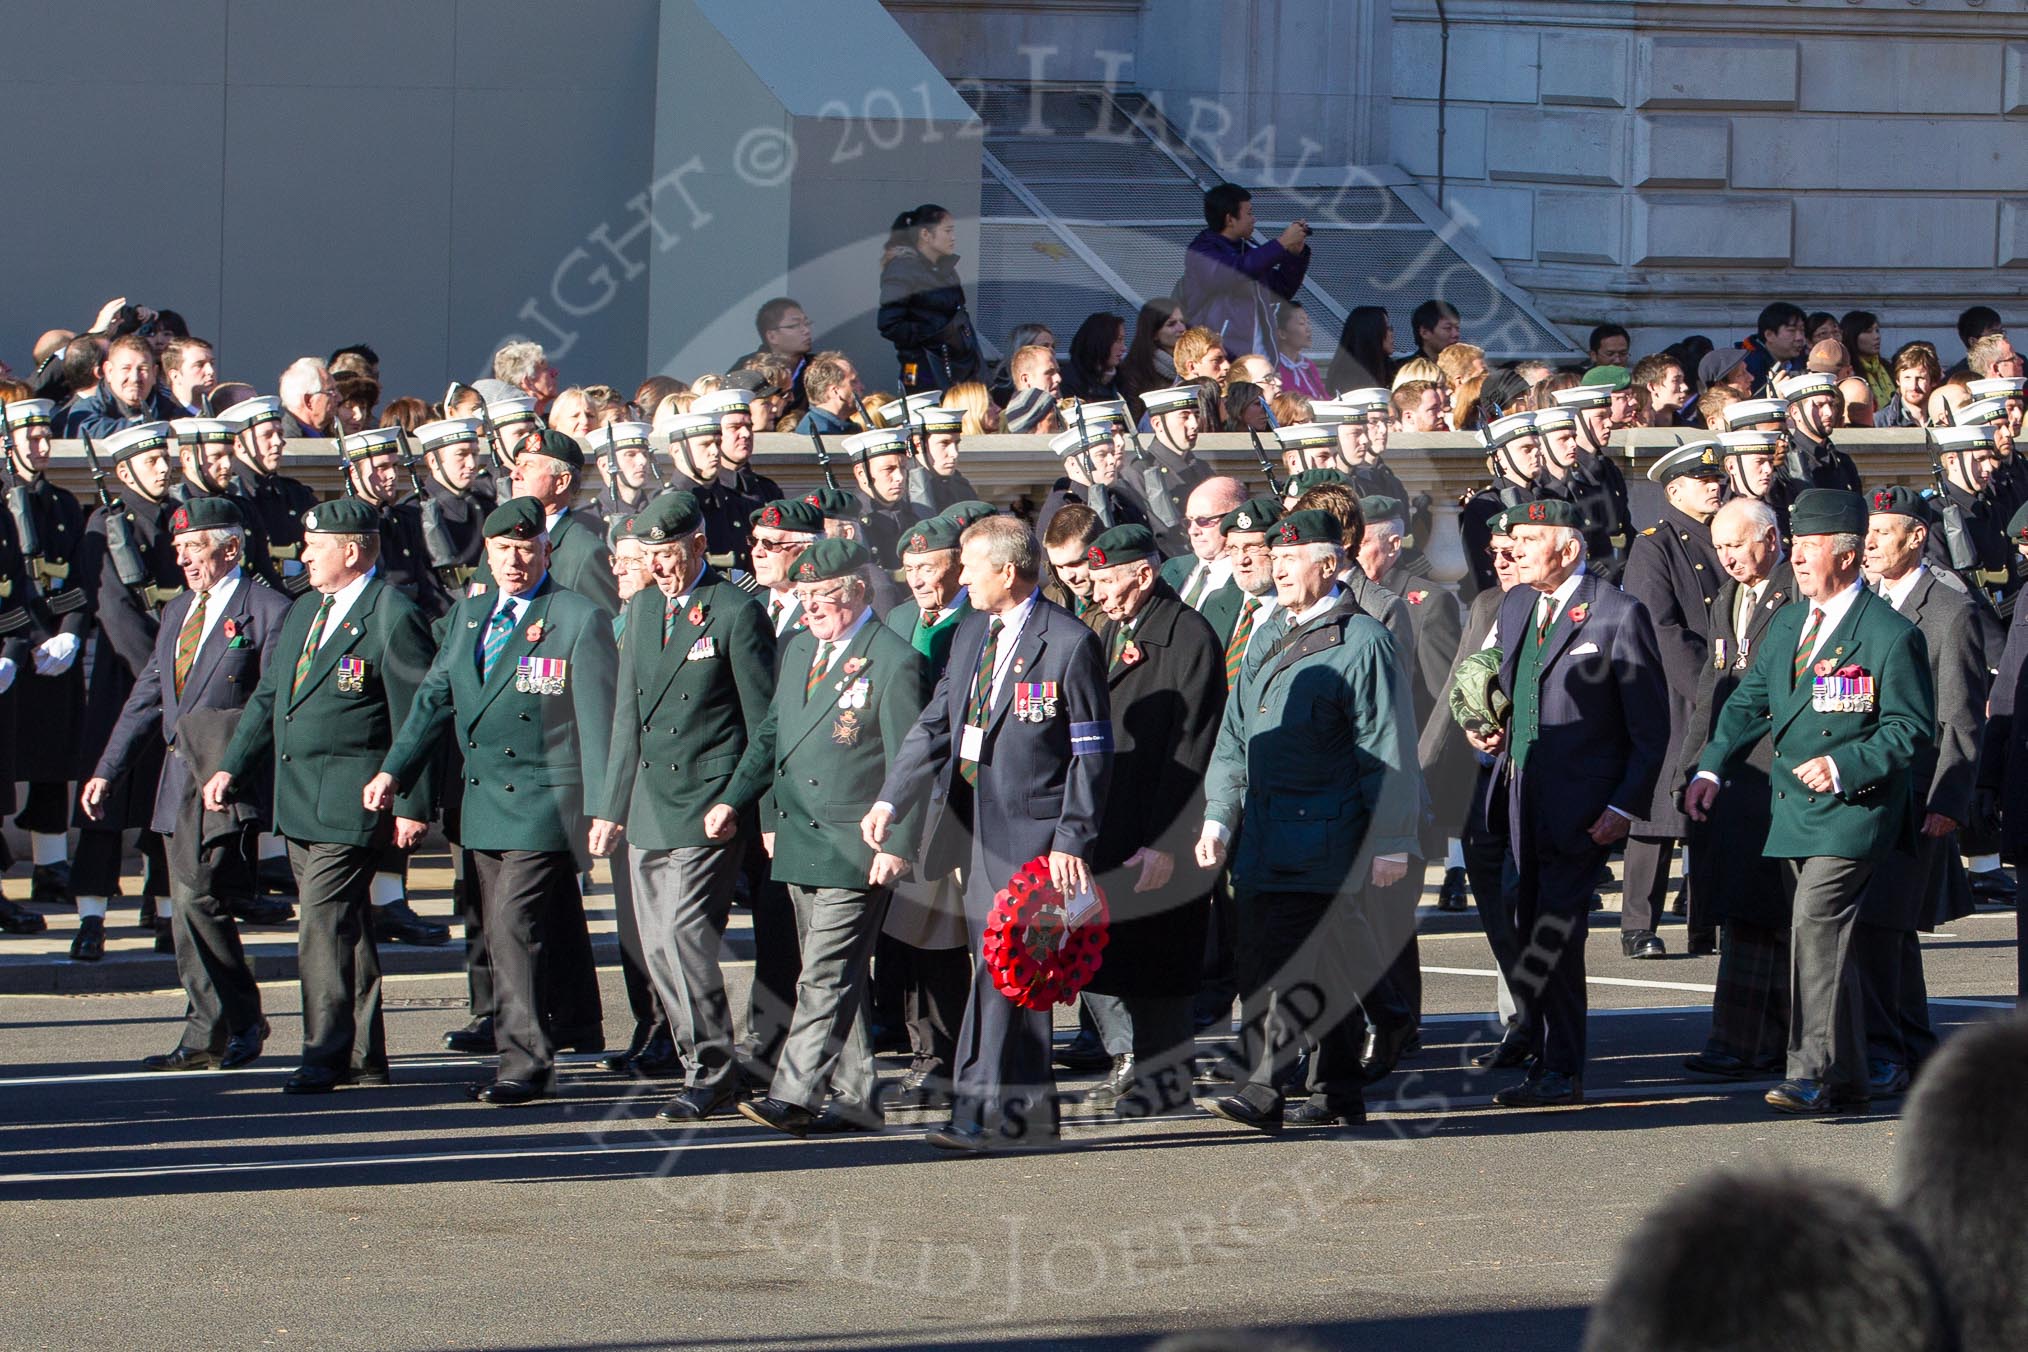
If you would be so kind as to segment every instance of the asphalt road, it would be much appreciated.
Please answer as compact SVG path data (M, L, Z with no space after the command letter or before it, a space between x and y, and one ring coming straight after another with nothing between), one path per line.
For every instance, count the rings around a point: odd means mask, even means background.
M663 1093L571 1058L559 1100L517 1111L474 1106L457 1091L485 1067L435 1050L462 1002L462 980L429 974L391 979L389 1027L397 1084L310 1100L278 1093L300 1031L293 985L265 987L273 1051L248 1071L164 1077L138 1071L137 1058L173 1046L181 998L162 994L0 997L0 1212L5 1218L8 1299L0 1307L0 1344L60 1348L136 1344L240 1347L1139 1348L1170 1331L1240 1326L1302 1330L1320 1347L1568 1350L1627 1230L1678 1185L1718 1166L1786 1160L1885 1186L1898 1133L1894 1111L1823 1121L1777 1118L1759 1100L1765 1086L1687 1084L1677 1062L1702 1046L1715 959L1625 962L1607 930L1590 946L1594 1019L1587 1105L1522 1113L1490 1107L1489 1094L1512 1076L1465 1070L1468 1044L1486 1038L1492 961L1471 917L1433 917L1421 950L1427 978L1425 1052L1379 1090L1374 1123L1357 1134L1266 1139L1198 1113L1124 1126L1068 1110L1065 1148L1048 1154L951 1159L921 1143L928 1117L892 1117L885 1135L796 1142L733 1118L676 1133L653 1119ZM1952 1027L2012 1004L2015 916L1985 911L1925 944L1936 1022ZM625 1011L615 972L608 972L608 1011Z

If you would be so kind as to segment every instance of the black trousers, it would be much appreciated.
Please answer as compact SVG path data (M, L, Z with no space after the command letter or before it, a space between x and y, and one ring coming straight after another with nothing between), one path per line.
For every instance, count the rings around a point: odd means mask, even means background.
M1723 936L1713 1004L1712 1025L1707 1051L1734 1056L1754 1066L1779 1072L1785 1067L1789 1020L1790 936L1788 928L1772 928L1748 921L1730 918L1722 922Z
M496 1043L500 1056L498 1077L548 1087L553 1081L554 1044L560 1040L575 1041L603 1026L599 994L574 857L567 851L464 851L467 877L483 920L484 942L492 978Z
M911 1072L946 1080L952 1075L958 1031L961 1026L971 974L971 955L966 948L922 949L883 934L876 958L899 990L901 1020L907 1032L911 1053Z
M289 861L299 891L299 967L303 1013L303 1065L343 1073L387 1070L387 1054L382 1010L381 971L371 926L371 882L379 866L380 852L371 846L289 840Z
M124 832L117 830L80 829L72 860L72 888L74 895L112 898L119 895L124 848ZM144 871L141 895L159 898L172 895L172 886L163 837L152 830L142 829L137 834L136 847L143 856Z
M961 1129L979 1129L1009 1142L1034 1141L1056 1136L1061 1125L1052 1058L1053 1021L1051 1011L1019 1007L1000 993L984 960L978 956L985 923L992 910L997 884L990 880L981 845L975 837L965 878L964 908L971 948L972 971L955 1051L952 1120Z
M1360 996L1386 965L1386 958L1370 951L1372 932L1353 900L1323 893L1241 891L1241 935L1238 964L1242 1017L1238 1056L1245 1080L1240 1092L1263 1111L1279 1105L1287 1069L1306 1039L1315 1046L1309 1082L1313 1098L1332 1108L1347 1109L1363 1106L1363 1076L1360 1063L1367 1023Z
M1676 843L1672 838L1630 837L1625 841L1621 928L1623 933L1658 930L1667 913L1669 870Z
M771 1082L795 1008L797 986L801 976L801 955L797 939L795 909L786 885L769 878L751 891L749 897L755 955L754 981L751 988L748 1029L738 1054L745 1074Z
M1207 1019L1221 1032L1229 1021L1233 1003L1238 995L1237 957L1239 944L1239 914L1232 890L1229 869L1220 869L1213 879L1210 897L1210 923L1207 930L1207 946L1200 989L1194 1002L1194 1014L1200 1019Z
M1938 1041L1929 1021L1928 998L1919 941L1915 931L1876 926L1860 921L1854 929L1853 954L1859 975L1869 1060L1891 1061L1915 1070L1934 1051Z
M1538 833L1525 865L1516 857L1508 871L1506 904L1514 923L1516 947L1512 964L1504 968L1524 1038L1540 1051L1540 1069L1581 1077L1586 1060L1586 1019L1588 1006L1584 958L1591 893L1606 850L1586 847L1569 853L1549 851Z
M71 816L71 785L65 782L39 781L30 783L24 805L13 822L22 831L60 835L67 832Z
M257 830L251 825L200 848L196 841L172 838L168 856L174 905L172 919L178 974L189 1002L181 1046L215 1053L223 1050L228 1038L256 1027L262 1019L259 991L228 906L254 897Z

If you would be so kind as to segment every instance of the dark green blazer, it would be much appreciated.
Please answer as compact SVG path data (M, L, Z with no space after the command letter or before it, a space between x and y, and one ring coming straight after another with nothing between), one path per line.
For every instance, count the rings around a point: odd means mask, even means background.
M626 650L612 711L610 776L595 800L594 816L625 824L628 841L642 849L703 848L702 819L710 807L724 800L735 771L751 760L756 776L766 774L765 757L753 748L748 732L765 719L774 689L775 639L762 606L754 597L707 568L695 585L666 647L661 643L665 598L658 588L648 588L629 600L625 614Z
M870 616L842 653L833 658L828 673L806 700L807 675L816 659L817 639L807 630L796 633L784 647L781 679L766 717L754 734L753 748L763 756L754 775L744 766L727 801L743 808L767 793L761 812L761 828L776 835L771 874L775 881L813 887L865 889L874 852L861 841L859 822L879 798L887 767L921 713L925 698L922 659L911 645ZM920 811L903 815L884 848L913 862L919 845ZM866 682L863 707L840 708L857 682Z
M1876 859L1913 843L1917 808L1911 766L1930 751L1935 726L1934 697L1925 643L1920 631L1884 600L1863 589L1836 628L1820 642L1817 659L1837 669L1855 665L1874 680L1874 709L1836 713L1813 709L1814 672L1808 668L1791 688L1792 665L1812 604L1800 597L1774 614L1751 667L1725 703L1697 769L1725 778L1764 736L1772 738L1772 815L1764 851L1767 857ZM1804 786L1794 773L1799 764L1827 754L1837 769L1838 791L1821 794Z
M587 786L604 784L616 662L610 618L591 601L559 586L553 576L545 578L518 615L515 629L488 679L481 680L476 653L496 605L493 591L457 602L446 621L443 643L381 768L407 793L417 786L440 742L450 737L463 758L458 844L474 850L569 851L585 859ZM521 658L566 661L561 693L518 688Z
M926 627L921 624L921 608L912 596L887 613L884 623L895 633L910 643L925 660L926 679L933 685L947 663L953 637L960 621L971 612L968 597L945 609L934 626Z
M390 820L362 808L363 787L378 772L436 652L426 618L411 600L377 576L371 577L341 621L328 629L299 687L294 672L324 597L313 591L298 598L285 617L270 660L248 703L221 766L239 780L271 763L274 773L274 818L276 833L298 842L365 845L391 837ZM392 816L428 821L434 779L428 767L395 803ZM345 658L364 663L363 670L340 679L339 664Z
M1229 642L1246 595L1229 574L1224 583L1201 598L1196 609L1212 626L1222 644ZM1180 595L1198 563L1195 553L1186 553L1163 561L1158 575Z

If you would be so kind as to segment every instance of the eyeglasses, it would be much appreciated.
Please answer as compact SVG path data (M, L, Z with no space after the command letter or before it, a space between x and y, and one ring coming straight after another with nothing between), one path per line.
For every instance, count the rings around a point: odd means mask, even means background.
M777 540L756 536L751 537L751 548L754 553L786 552L807 546L809 540Z
M1219 525L1224 520L1224 514L1218 513L1209 515L1194 515L1187 518L1189 526L1199 529L1211 529Z
M1510 549L1493 549L1489 551L1492 559L1496 563L1512 563L1517 555Z

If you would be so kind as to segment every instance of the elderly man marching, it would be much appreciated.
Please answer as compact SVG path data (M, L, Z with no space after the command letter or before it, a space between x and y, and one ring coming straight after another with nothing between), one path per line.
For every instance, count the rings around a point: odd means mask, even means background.
M1408 700L1389 632L1361 612L1337 579L1346 562L1339 520L1327 511L1306 508L1285 516L1270 532L1277 599L1272 642L1254 642L1226 705L1206 787L1206 815L1194 854L1200 868L1218 868L1238 835L1232 875L1241 913L1239 975L1246 1016L1241 1049L1244 1079L1239 1090L1206 1105L1219 1116L1274 1135L1289 1121L1304 1125L1356 1125L1365 1121L1361 1059L1365 1029L1361 996L1383 977L1390 955L1372 952L1357 898L1361 889L1398 883L1415 848L1419 791ZM1305 1034L1317 1043L1308 1101L1285 1115L1281 1075Z

